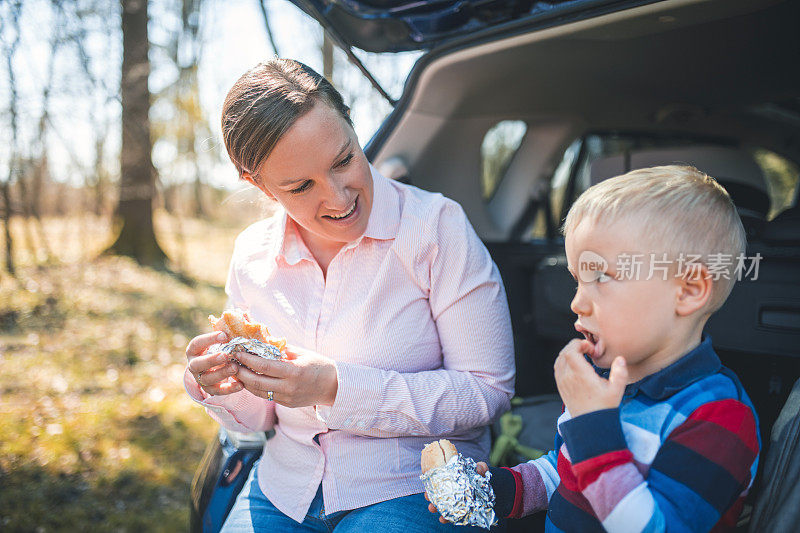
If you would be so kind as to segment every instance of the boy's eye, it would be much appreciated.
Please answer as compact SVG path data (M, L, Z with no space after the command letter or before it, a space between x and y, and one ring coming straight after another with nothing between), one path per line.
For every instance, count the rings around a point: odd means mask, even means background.
M334 168L339 168L347 166L350 163L354 156L353 152L350 152L347 156L334 166L336 167Z
M599 283L604 283L609 281L613 279L612 276L609 275L605 273L599 272L596 279Z
M309 188L310 188L312 183L311 180L306 180L298 187L289 191L293 194L298 194L303 192Z

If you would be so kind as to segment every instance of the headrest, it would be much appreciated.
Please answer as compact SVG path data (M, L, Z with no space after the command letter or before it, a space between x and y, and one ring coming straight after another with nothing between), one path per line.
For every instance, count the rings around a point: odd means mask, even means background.
M797 246L800 245L800 204L795 206L782 212L771 221L766 224L763 234L764 240L773 244Z
M674 164L692 165L715 179L725 187L739 210L765 219L770 206L766 181L763 172L751 155L745 151L734 148L710 145L694 145L683 147L635 150L609 157L598 159L592 162L590 170L590 181L592 185L609 178L620 175L635 169Z

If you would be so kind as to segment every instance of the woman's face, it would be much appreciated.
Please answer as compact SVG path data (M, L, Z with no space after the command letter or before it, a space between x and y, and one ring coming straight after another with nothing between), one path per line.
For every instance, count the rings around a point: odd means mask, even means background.
M373 197L373 182L368 162L360 147L353 129L338 112L321 102L317 102L311 110L299 118L282 137L254 176L245 173L244 177L282 205L290 216L299 226L304 239L310 247L336 248L361 236L365 231L371 210Z

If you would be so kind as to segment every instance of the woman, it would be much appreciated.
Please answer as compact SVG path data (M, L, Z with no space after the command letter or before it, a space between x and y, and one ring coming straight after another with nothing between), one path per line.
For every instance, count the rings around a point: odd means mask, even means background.
M431 440L447 436L463 454L485 461L489 450L488 424L508 408L513 389L514 367L510 320L499 272L459 206L446 198L386 179L370 166L360 147L343 100L329 82L302 63L277 58L254 67L236 82L223 105L222 130L228 154L242 177L280 205L278 213L245 229L236 240L226 289L229 307L239 307L289 341L288 361L266 361L241 353L242 366L224 363L224 357L206 348L225 338L216 332L195 337L187 348L186 390L225 428L247 432L275 429L222 531L360 531L375 525L386 531L449 531L456 526L440 524L427 510L420 478L420 450Z

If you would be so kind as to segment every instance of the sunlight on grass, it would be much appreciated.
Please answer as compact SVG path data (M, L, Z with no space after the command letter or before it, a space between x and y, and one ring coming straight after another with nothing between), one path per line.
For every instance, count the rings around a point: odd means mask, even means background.
M91 261L83 259L102 250L111 240L109 225L92 217L43 221L50 249L44 250L19 219L12 224L18 242L16 280L0 273L0 423L0 531L185 531L188 527L188 491L193 471L216 427L201 408L188 399L182 385L185 346L192 336L209 330L206 316L220 311L226 299L222 290L233 240L240 228L225 228L197 220L176 220L161 212L155 219L160 241L181 273L198 281L188 284L172 274L144 268L125 258L105 257ZM44 267L36 265L49 254L54 259Z

